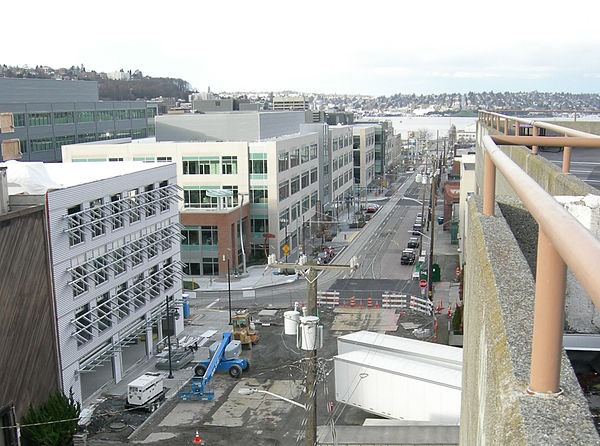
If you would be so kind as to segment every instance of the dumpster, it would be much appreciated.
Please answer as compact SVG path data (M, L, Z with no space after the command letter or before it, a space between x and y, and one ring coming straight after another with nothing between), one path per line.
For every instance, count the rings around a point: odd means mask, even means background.
M439 263L438 265L437 263L432 265L432 281L437 282L441 281L440 280L441 275Z
M437 220L439 225L443 224L444 220L444 217L443 216L439 216Z

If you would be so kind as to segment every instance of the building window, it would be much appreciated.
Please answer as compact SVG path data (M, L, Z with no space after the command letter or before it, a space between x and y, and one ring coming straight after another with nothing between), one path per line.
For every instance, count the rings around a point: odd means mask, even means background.
M307 213L310 208L310 198L308 195L302 199L302 214Z
M80 144L81 143L96 141L96 134L94 133L85 133L77 136L77 140Z
M309 147L307 146L303 146L301 149L301 162L304 163L309 161Z
M183 271L185 275L192 276L198 276L200 275L201 267L200 263L186 263L184 266Z
M338 162L337 158L332 160L332 172L335 172L338 168Z
M284 153L279 153L278 158L278 172L282 172L287 170L289 167L289 156L287 152L282 152Z
M286 209L282 211L281 211L279 215L279 229L281 230L285 228L288 225L289 221L289 211L290 210Z
M123 227L123 216L122 214L123 210L122 199L122 195L120 193L110 196L111 204L111 221L112 231Z
M165 212L170 210L171 202L170 188L169 185L168 180L163 180L165 181L160 182L158 191L159 197L159 208L161 213Z
M218 231L217 226L201 226L200 233L201 231L201 240L203 246L218 246Z
M291 219L292 222L296 220L300 214L300 202L298 201L292 205L290 209Z
M262 159L264 160L251 160L250 163L250 174L267 174L267 160Z
M337 138L334 138L332 142L332 149L333 151L337 151L338 149L338 143Z
M156 108L147 108L146 110L147 118L153 118L156 116L157 110Z
M138 309L144 306L146 302L145 291L144 274L142 273L134 277L132 284L133 298L134 308Z
M204 175L213 174L219 174L219 160L185 160L182 162L183 168L183 174L187 174L191 175L198 174Z
M154 185L150 184L145 186L145 214L146 218L154 216L156 212L155 201Z
M72 111L69 111L65 112L54 112L54 123L57 124L63 124L74 123L74 112Z
M149 283L149 294L151 299L158 297L160 295L161 281L159 265L155 265L155 266L151 268L148 279Z
M131 115L132 119L144 119L146 118L146 114L144 109L133 109L135 110L131 110Z
M107 259L105 256L100 256L95 258L92 263L94 268L93 279L96 286L100 285L108 280Z
M23 113L13 113L13 118L14 126L15 128L20 127L25 127L26 125L25 118L25 114Z
M136 139L145 138L147 134L147 132L145 128L141 129L133 129L132 132L132 139Z
M122 247L114 249L112 256L113 260L112 268L113 266L114 275L117 276L125 272L127 268L127 264L125 260L126 258L126 250Z
M140 220L140 205L138 189L133 189L128 192L129 220L130 224L136 222Z
M223 156L222 159L222 174L237 174L237 156Z
M167 258L163 263L163 283L165 291L173 287L174 283L175 272L174 269L174 265L171 258Z
M67 209L68 228L69 242L69 246L75 246L84 241L83 221L84 222L81 205L77 205Z
M77 114L77 120L79 123L88 122L93 122L94 120L94 112L92 111L78 111Z
M318 180L318 173L317 168L314 168L310 170L310 183L313 184L317 182Z
M296 176L292 178L290 184L290 191L291 195L295 194L296 193L300 190L300 177L298 176Z
M203 258L202 261L202 271L203 275L218 275L219 271L218 258Z
M295 148L290 151L290 155L289 157L290 163L290 167L292 168L299 165L300 163L300 153L299 148Z
M238 186L236 185L225 185L221 187L224 190L231 190L232 192L232 196L230 197L226 197L226 202L228 207L237 206L238 204Z
M315 206L318 200L318 195L317 191L316 191L312 193L310 197L311 199L311 208Z
M250 202L254 204L267 204L268 202L268 190L266 189L251 189L250 192Z
M92 317L91 317L89 304L86 304L76 309L74 314L75 334L77 341L77 345L80 346L92 339Z
M113 111L111 110L100 110L102 111L97 111L98 122L99 121L104 121L113 120Z
M279 201L281 201L285 199L289 196L289 182L290 181L286 180L279 183Z
M51 113L30 113L29 116L29 126L42 126L51 125Z
M251 232L253 233L257 233L261 234L269 232L268 231L268 218L251 218L250 225L251 223Z
M97 299L96 302L97 317L98 319L97 326L99 333L104 331L112 326L112 317L111 310L112 304L110 298L109 293L107 292Z
M115 110L114 114L116 120L126 120L130 119L129 116L129 110Z
M105 233L104 212L102 198L90 201L90 213L91 225L90 225L93 238L101 235Z
M116 289L116 295L117 311L118 319L120 320L124 318L130 314L129 290L128 289L127 282L118 285Z
M70 284L72 288L73 292L73 297L76 297L82 294L88 290L87 275L86 264L82 264L72 268L71 273L71 280Z
M30 144L31 153L32 152L51 150L55 148L53 141L51 137L47 137L45 138L31 139Z
M57 147L62 147L60 146L66 145L75 144L75 135L67 135L65 136L56 136L56 143Z
M301 180L301 185L303 189L309 186L309 173L310 172L306 171L302 173Z
M316 159L318 155L317 146L316 144L312 144L310 147L310 159Z
M181 231L181 233L183 238L182 243L182 245L187 246L199 246L199 242L200 238L199 235L199 231L196 229L192 229L186 228Z

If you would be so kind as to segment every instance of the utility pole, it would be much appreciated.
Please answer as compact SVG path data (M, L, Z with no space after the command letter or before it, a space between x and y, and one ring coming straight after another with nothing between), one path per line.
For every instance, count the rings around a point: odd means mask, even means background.
M298 263L281 263L275 261L275 255L268 256L268 267L279 268L292 268L301 271L307 282L306 306L307 316L317 316L317 280L319 271L330 270L340 270L357 269L359 266L355 257L352 258L349 265L337 265L333 264L325 265L318 265L313 259L309 265L305 256L300 256ZM305 359L307 364L306 387L306 405L305 446L316 446L317 436L317 402L316 389L317 367L316 361L317 355L316 350L317 346L315 341L315 349L310 350L306 350Z
M306 409L305 446L311 446L316 445L317 415L316 378L317 373L316 356L316 350L306 350L305 357L307 367L306 382L306 398L305 403ZM307 281L307 316L317 316L316 312L317 298L317 269L311 268L304 273Z

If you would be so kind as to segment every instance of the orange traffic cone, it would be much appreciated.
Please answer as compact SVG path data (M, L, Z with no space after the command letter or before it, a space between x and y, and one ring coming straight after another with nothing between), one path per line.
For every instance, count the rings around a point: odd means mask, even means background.
M375 303L375 308L379 308L379 305L377 300Z
M450 302L448 309L448 318L452 317L451 316L451 313L452 305Z
M203 442L200 438L198 429L196 429L195 437L193 443L196 444L203 444Z

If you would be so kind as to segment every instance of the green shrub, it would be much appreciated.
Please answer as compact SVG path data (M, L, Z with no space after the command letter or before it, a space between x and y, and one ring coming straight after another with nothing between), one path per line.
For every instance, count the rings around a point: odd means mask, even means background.
M66 397L59 389L55 393L50 395L37 409L30 405L22 420L22 425L34 425L32 426L24 426L22 430L25 438L33 444L41 446L66 446L72 444L72 440L73 434L77 432L78 419L81 409L80 403L74 401L72 390L69 393L69 397ZM52 421L61 421L54 423L47 423Z

